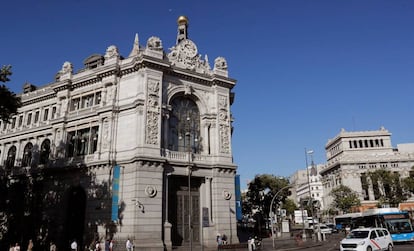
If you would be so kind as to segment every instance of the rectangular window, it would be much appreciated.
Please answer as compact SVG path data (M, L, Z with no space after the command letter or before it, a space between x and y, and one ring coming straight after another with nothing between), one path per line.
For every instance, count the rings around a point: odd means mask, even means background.
M55 105L53 108L52 106L52 119L56 118L56 113L57 109Z
M49 116L48 112L49 114L49 108L47 108L44 110L44 114L43 121L49 120L48 119L48 114Z
M88 95L83 97L82 98L81 108L87 108L93 106L93 100L94 94L90 94L92 95Z
M18 124L18 128L19 126L20 128L23 122L23 116L21 116L23 115L19 116Z
M11 128L14 129L16 125L16 117L13 117L12 122Z
M74 111L79 109L80 98L76 98L71 100L70 111Z
M96 105L100 104L101 100L101 92L97 92L95 96L95 105Z
M27 125L30 125L31 123L32 117L32 113L29 113L28 116L27 121Z
M95 153L97 151L98 133L98 126L93 126L95 127L82 129L76 131L68 132L67 145L67 156L70 157L78 156L82 156Z
M3 121L3 130L6 130L7 126L7 122L5 121Z
M39 117L40 113L39 111L36 111L34 121L34 123L37 123L39 121Z

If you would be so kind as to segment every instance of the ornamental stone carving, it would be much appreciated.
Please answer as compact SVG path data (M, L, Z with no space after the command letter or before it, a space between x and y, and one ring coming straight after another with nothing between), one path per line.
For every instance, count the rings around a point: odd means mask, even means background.
M73 72L73 66L70 62L66 61L63 65L62 68L59 73L60 73L61 76L67 74L72 74Z
M157 191L156 187L152 185L148 185L148 187L147 185L145 189L145 193L148 197L152 198L156 196L157 192Z
M230 153L230 132L229 117L227 107L227 97L222 95L221 94L218 98L219 111L218 116L219 127L220 143L220 152L225 153Z
M227 62L225 58L223 57L217 57L215 60L214 65L214 69L223 70L227 70Z
M119 55L118 48L114 45L112 45L107 48L105 56L104 56L106 60L108 59L117 58Z
M147 41L147 48L151 50L160 51L162 51L163 47L162 46L162 42L159 37L151 36L153 37L150 37Z
M172 65L186 69L193 70L200 73L212 74L210 66L208 62L208 57L206 56L204 60L201 59L201 55L198 54L197 46L192 41L188 39L184 39L177 45L170 48L171 52L167 56Z
M102 137L103 135L102 144L102 149L104 150L108 149L109 145L109 121L106 117L103 122L103 128Z
M226 200L230 200L232 197L232 193L231 192L227 190L223 190L223 198Z
M146 133L146 143L154 145L158 144L159 134L159 116L160 112L159 101L159 95L160 83L155 80L149 80L147 87L148 92L147 97L147 119L146 124L147 122Z

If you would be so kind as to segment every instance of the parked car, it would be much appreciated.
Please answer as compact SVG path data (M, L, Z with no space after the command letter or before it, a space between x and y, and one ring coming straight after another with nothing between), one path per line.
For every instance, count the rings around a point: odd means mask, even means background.
M320 232L322 234L332 234L332 229L327 226L328 225L322 224L317 224L314 228L314 229L316 232Z
M338 229L337 229L335 224L331 223L326 223L326 227L327 225L330 229L331 227L332 233L338 233L339 232Z
M390 234L387 229L381 228L358 228L360 229L355 229L350 232L340 243L340 251L362 251L385 250L392 251L394 245Z

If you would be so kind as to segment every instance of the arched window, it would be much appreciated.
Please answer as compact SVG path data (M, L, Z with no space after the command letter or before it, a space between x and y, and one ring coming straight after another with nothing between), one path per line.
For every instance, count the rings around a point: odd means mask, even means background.
M40 157L39 164L47 164L49 160L50 148L50 141L49 139L45 139L41 145L40 153Z
M24 149L22 161L22 167L32 166L31 165L32 160L32 156L33 144L31 143L27 143Z
M8 153L5 166L6 166L6 169L11 169L14 165L15 160L16 156L16 148L17 147L13 146L9 149Z
M172 113L169 120L169 130L168 149L175 151L199 153L201 150L200 143L201 139L200 134L200 117L199 110L195 102L188 98L178 97L171 101Z

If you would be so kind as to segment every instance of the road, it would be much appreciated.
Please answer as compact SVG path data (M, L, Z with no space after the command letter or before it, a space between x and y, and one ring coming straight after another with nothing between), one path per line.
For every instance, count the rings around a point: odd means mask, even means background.
M300 247L296 246L296 245L294 240L286 240L276 239L275 243L275 247L273 250L273 242L271 238L263 239L263 251L280 250L286 251L291 250L298 250L321 251L339 251L339 244L340 240L344 237L343 234L332 234L327 237L326 241L319 242L315 242L311 240L309 240ZM393 251L410 251L414 250L414 242L410 243L400 244L395 244Z

